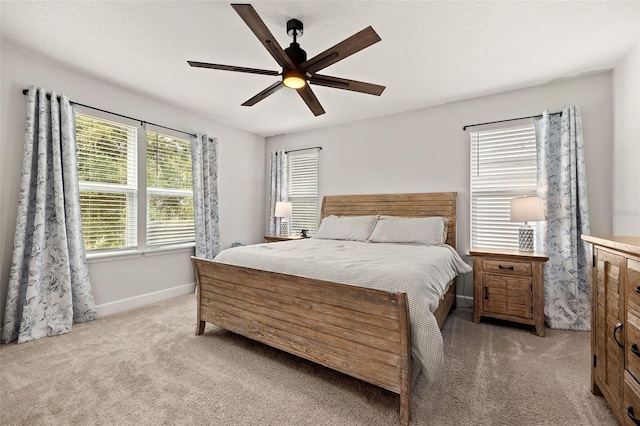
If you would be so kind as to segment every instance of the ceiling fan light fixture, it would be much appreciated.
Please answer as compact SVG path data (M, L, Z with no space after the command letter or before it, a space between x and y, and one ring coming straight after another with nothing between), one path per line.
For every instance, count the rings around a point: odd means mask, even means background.
M304 73L299 70L290 70L283 73L283 84L287 87L293 89L298 89L304 87L306 84L306 77Z

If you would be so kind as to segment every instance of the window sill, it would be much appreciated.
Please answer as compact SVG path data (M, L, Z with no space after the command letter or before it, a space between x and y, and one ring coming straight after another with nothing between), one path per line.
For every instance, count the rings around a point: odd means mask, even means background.
M183 252L187 252L189 251L195 254L195 243L186 243L188 244L175 245L157 248L149 249L142 254L145 256L153 256L164 255Z
M115 251L105 252L91 253L87 253L87 260L88 264L95 263L125 260L132 259L140 257L143 254L134 250L127 250L125 251Z
M142 256L156 256L174 254L174 253L189 252L194 253L195 243L186 243L188 244L177 245L148 249L145 251L127 250L123 251L112 251L92 253L87 253L87 260L88 264L95 263L126 260L138 258Z

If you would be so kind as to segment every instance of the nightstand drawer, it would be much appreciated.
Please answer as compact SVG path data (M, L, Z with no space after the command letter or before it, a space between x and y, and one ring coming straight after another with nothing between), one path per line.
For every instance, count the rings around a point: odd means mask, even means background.
M498 260L496 259L485 259L483 261L483 271L491 273L511 274L515 275L531 277L532 273L531 262L516 261L505 259Z

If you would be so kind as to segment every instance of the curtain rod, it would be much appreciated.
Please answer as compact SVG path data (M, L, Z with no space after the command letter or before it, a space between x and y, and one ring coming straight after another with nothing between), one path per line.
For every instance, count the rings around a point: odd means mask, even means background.
M523 117L508 119L501 120L489 122L473 124L466 125L463 127L463 131L464 131L469 127L479 126L483 125L499 123L513 121L532 118L538 118L542 117L542 114L538 114L538 115ZM555 112L548 114L551 115L558 115L558 114L562 116L562 112Z
M315 149L322 150L322 147L318 146L314 147L311 147L307 148L297 149L293 150L285 151L285 155L286 154L293 152L302 151L306 150Z
M188 132L149 122L110 111L72 101L70 100L71 103L79 106L110 114L120 117L140 122L142 124L149 124L161 128L174 131L185 134L191 136L196 136L195 134ZM27 95L28 89L22 90L23 95ZM51 97L49 93L46 94L48 100ZM60 98L58 95L58 101Z

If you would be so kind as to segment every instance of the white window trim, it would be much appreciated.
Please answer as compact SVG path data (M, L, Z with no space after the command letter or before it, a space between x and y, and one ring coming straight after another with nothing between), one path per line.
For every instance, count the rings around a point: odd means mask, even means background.
M193 250L196 242L180 243L148 247L146 239L147 211L147 205L148 193L160 195L170 195L193 196L193 191L181 191L156 188L147 188L146 181L146 166L137 168L137 195L135 208L137 215L136 227L137 233L137 243L136 248L114 249L109 249L90 251L86 253L88 263L97 263L138 258L142 256L152 256L189 251ZM74 112L89 116L131 126L137 128L137 146L128 148L137 150L137 164L146 164L146 132L150 131L184 139L186 135L182 133L144 123L97 110L76 105ZM102 191L107 190L112 190L117 193L135 193L136 191L127 186L121 185L86 183L80 183L80 190L98 189Z

